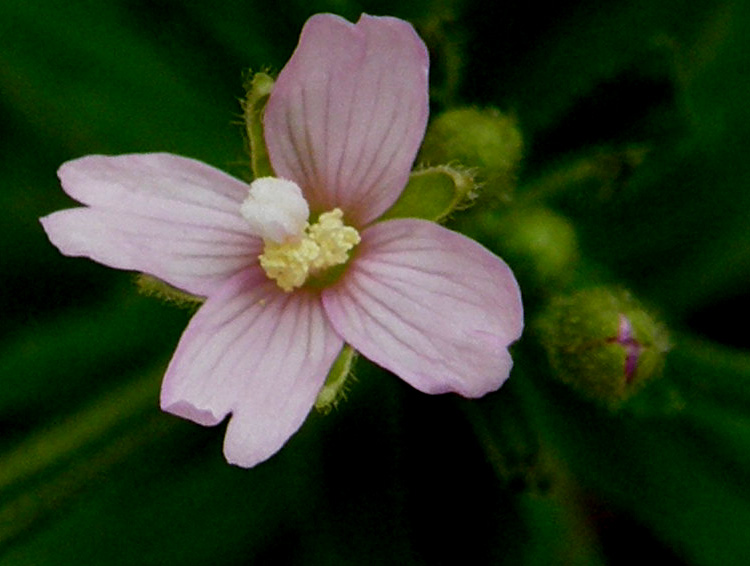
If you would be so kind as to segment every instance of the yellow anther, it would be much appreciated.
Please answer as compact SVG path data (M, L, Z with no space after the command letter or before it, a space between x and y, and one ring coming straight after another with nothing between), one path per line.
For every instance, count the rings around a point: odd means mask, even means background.
M344 225L342 211L337 208L320 215L317 223L307 227L300 238L291 239L281 243L266 240L263 254L259 257L260 263L269 278L274 279L281 289L288 292L303 285L311 274L318 274L327 269L345 263L349 256L348 252L360 241L359 233L352 227Z
M308 277L310 265L319 254L319 246L309 238L305 237L301 240L278 244L270 240L265 242L264 253L259 256L260 263L269 278L274 279L283 290L288 292L303 285Z
M320 215L317 223L309 227L308 232L310 238L318 244L320 249L319 254L312 262L311 269L317 271L345 263L348 258L348 253L360 240L359 232L352 227L344 225L342 220L343 214L340 209L336 208Z

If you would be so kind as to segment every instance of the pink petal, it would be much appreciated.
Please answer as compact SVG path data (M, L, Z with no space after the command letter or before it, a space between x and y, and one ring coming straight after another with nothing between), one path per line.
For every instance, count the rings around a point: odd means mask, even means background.
M167 154L138 154L112 157L90 156L66 163L60 168L59 175L66 193L90 207L61 211L43 218L42 223L51 241L66 255L88 257L112 267L145 272L194 294L207 295L240 269L256 261L262 242L249 233L247 224L239 213L240 205L249 190L247 185L201 162Z
M114 268L148 273L174 286L200 296L209 295L224 281L240 270L256 262L261 250L262 241L248 235L221 229L184 224L94 208L83 207L56 212L40 220L50 239L65 255L87 257Z
M428 114L428 54L424 44L409 23L394 18L363 15L356 25L328 13L311 17L303 29L298 47L278 78L268 103L265 116L265 135L271 161L277 175L294 181L302 187L314 212L340 207L347 215L347 221L359 226L374 220L393 204L405 185L413 162L424 135Z
M161 405L164 410L205 425L216 425L228 414L232 413L225 440L225 454L228 462L249 468L273 455L301 425L311 408L333 362L342 346L342 341L327 320L317 295L306 291L285 294L258 268L245 270L234 277L204 304L188 325L167 371L162 388Z
M166 153L150 153L113 156L91 155L62 164L58 172L63 188L68 195L82 203L93 207L170 220L176 220L204 225L224 226L244 230L244 222L239 213L239 207L248 194L248 185L204 163L195 160Z
M364 231L355 259L342 280L336 286L324 290L323 301L327 313L338 334L366 357L396 374L419 390L428 393L456 392L467 397L479 397L500 387L508 376L513 362L506 348L520 337L523 325L523 312L519 289L512 273L506 264L476 242L430 222L412 219L400 219L375 224Z

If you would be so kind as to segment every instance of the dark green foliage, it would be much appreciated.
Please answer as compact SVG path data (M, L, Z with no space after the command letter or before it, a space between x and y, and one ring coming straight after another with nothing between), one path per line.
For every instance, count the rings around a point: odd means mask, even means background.
M750 34L750 4L741 0L631 0L562 2L542 10L535 3L468 0L365 1L231 0L225 2L162 0L3 0L0 4L0 268L0 566L274 564L638 564L743 565L750 554L750 343L730 327L745 324L750 272ZM453 214L448 221L512 262L517 261L528 321L536 317L559 288L603 283L626 287L670 328L672 345L663 374L615 411L592 403L555 379L531 325L515 349L513 376L501 390L479 401L425 396L361 358L345 400L327 415L315 413L277 456L249 472L226 465L220 452L224 428L204 429L158 411L158 382L190 313L139 295L131 276L58 255L43 235L37 217L73 204L60 190L54 171L63 161L86 154L167 151L198 158L246 180L252 174L241 122L246 70L277 72L290 56L305 18L323 10L354 19L362 12L409 18L427 40L433 54L434 113L452 106L495 107L517 120L525 151L511 203L488 202ZM520 241L503 238L503 218L516 223L524 211L544 211L565 227L571 250L554 267L549 287ZM575 272L562 278L559 271L569 264Z

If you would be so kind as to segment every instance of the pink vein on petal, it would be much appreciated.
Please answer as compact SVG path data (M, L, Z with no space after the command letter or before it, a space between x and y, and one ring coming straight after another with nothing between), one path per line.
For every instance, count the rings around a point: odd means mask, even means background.
M311 17L303 30L297 50L279 76L266 108L265 121L266 140L272 164L278 176L290 178L301 186L313 210L326 210L339 206L354 225L363 225L381 215L397 198L404 186L423 136L427 118L427 76L428 60L425 46L408 23L390 18L377 18L364 15L355 26L332 14ZM305 142L288 143L295 133L306 136ZM304 114L297 123L297 113L304 104ZM302 169L294 165L299 161L309 163ZM393 144L401 147L395 154L390 150ZM373 182L379 178L383 180L375 189ZM288 128L293 115L295 126ZM371 197L365 202L362 198L366 193Z
M420 390L431 393L454 391L469 397L476 397L495 389L507 378L511 362L506 348L521 335L523 320L519 289L510 270L501 260L472 240L429 222L403 218L375 224L362 232L362 241L357 254L344 277L332 288L323 291L323 300L326 311L338 333L365 356L392 371Z
M342 341L327 321L318 297L309 292L284 293L258 269L239 273L217 293L209 298L190 323L169 366L162 390L162 408L205 425L215 424L232 413L225 440L225 454L231 463L249 467L265 459L278 450L302 423L310 409L331 365L342 345Z

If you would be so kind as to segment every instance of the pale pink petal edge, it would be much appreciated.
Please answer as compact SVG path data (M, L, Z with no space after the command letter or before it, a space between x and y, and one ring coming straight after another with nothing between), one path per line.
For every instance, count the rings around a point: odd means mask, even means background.
M508 377L512 364L508 348L521 334L523 327L523 309L519 287L509 267L499 258L469 238L423 220L403 219L379 223L364 230L358 254L346 274L337 285L324 291L323 298L326 311L338 333L367 358L391 371L421 391L428 393L456 392L466 397L479 397L500 387Z
M224 451L227 462L243 467L251 467L268 458L280 449L305 420L343 343L328 322L318 296L306 291L284 293L258 269L238 274L204 304L188 325L167 371L162 388L161 405L164 410L205 425L215 425L231 413L225 438Z
M261 248L261 241L250 234L246 223L239 214L240 203L248 188L245 184L202 162L169 154L154 153L113 156L91 155L68 162L60 167L59 174L64 190L71 196L90 206L59 211L39 220L51 241L64 255L87 257L111 267L148 273L192 294L208 295L239 270L254 263Z
M265 135L271 162L277 175L297 182L303 189L313 211L319 212L337 207L345 211L348 222L361 227L377 218L395 202L406 183L415 157L423 138L428 116L428 74L429 60L426 47L411 25L395 18L363 15L355 25L329 13L311 17L303 29L298 47L278 78L268 102L265 115Z

